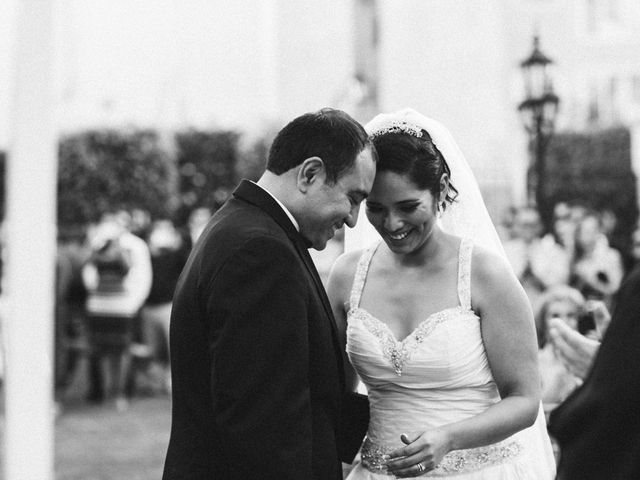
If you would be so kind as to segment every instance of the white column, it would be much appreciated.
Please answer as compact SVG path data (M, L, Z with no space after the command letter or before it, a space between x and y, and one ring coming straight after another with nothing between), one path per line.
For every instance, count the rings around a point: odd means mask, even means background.
M278 5L276 0L263 0L256 5L260 10L260 22L258 26L256 34L260 39L259 43L260 49L260 80L264 94L262 102L262 117L270 119L277 119L279 115L279 97L278 88L279 70L278 45L279 41L278 34Z
M49 0L22 0L17 3L17 23L14 52L12 129L8 151L5 285L6 303L3 315L6 355L5 394L6 398L6 426L4 444L5 480L53 480L53 393L52 389L56 211L56 183L57 167L53 104L53 2Z

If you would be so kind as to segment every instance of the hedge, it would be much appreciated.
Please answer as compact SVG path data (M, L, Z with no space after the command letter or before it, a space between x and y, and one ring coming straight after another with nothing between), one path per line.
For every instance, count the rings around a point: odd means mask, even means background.
M62 225L77 225L97 220L103 212L115 208L139 208L147 210L153 216L171 215L177 204L177 177L173 160L162 146L158 134L151 130L138 130L122 131L106 129L89 131L63 137L59 144L58 209L58 222Z
M632 169L631 158L631 135L628 129L620 127L588 133L562 133L554 136L549 144L545 189L546 203L551 209L557 202L566 202L583 205L598 210L609 209L615 213L618 219L617 229L614 233L624 249L638 216L638 203L636 185L637 180ZM544 218L549 218L550 212L545 212Z

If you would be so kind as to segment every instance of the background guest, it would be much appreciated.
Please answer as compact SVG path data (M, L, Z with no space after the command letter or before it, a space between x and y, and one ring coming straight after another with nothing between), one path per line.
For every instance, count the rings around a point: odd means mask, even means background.
M551 231L547 236L564 249L569 258L573 258L573 254L575 235L575 231L578 220L576 216L580 212L563 201L555 205L553 213L553 219Z
M549 288L541 298L540 307L537 313L536 323L541 325L539 342L541 346L539 353L540 371L542 386L542 400L546 414L569 395L581 382L580 378L571 373L557 356L552 342L547 341L547 334L550 320L556 319L565 324L572 329L577 330L579 318L585 309L585 300L579 291L567 286L559 285Z
M575 236L575 248L571 271L570 284L581 291L586 298L602 300L609 304L612 296L618 289L624 273L621 253L610 247L607 238L602 232L599 215L595 212L589 210L577 225Z
M640 265L640 224L638 224L632 234L631 240L630 257L630 265L631 269L636 266Z
M142 317L145 335L145 344L151 348L151 356L156 363L163 366L164 373L163 377L164 386L168 391L170 387L169 350L169 327L173 294L178 279L189 253L185 240L169 218L154 221L148 239L148 244L150 252L153 278L150 292L142 312Z
M84 341L84 314L87 291L82 278L82 271L90 255L90 251L87 244L84 229L62 230L59 235L56 259L56 290L54 362L56 401L61 398L72 381L82 352L85 348Z
M108 213L103 216L92 237L92 254L83 270L83 279L89 293L86 303L88 337L91 350L89 400L100 401L106 397L115 399L116 407L122 409L126 408L125 388L131 361L131 346L139 313L148 295L152 279L152 272L149 251L145 241L129 232L129 216L124 210L113 213Z
M569 276L569 267L570 257L563 248L554 241L552 237L541 238L542 227L538 211L532 207L525 207L518 210L515 217L514 224L515 237L504 243L504 248L513 269L525 290L534 310L537 310L540 295L550 286L567 283ZM540 330L541 325L536 325L536 329Z
M587 373L585 383L570 395L550 416L549 430L559 443L561 452L558 473L558 480L624 480L640 478L640 367L640 278L640 267L636 266L621 286L616 298L613 316L599 348L597 341L586 338L559 323L551 328L550 337L571 371ZM589 365L594 355L593 367L584 369L584 365Z
M189 215L187 226L188 230L187 237L187 245L189 250L193 247L209 221L212 215L212 213L210 209L206 207L197 207Z

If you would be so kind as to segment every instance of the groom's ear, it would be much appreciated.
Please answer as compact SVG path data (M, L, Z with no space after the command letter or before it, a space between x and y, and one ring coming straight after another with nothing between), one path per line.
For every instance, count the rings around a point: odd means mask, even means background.
M303 161L298 171L297 182L298 189L303 193L307 191L314 183L321 182L326 178L326 172L325 165L321 158L317 157L309 157Z

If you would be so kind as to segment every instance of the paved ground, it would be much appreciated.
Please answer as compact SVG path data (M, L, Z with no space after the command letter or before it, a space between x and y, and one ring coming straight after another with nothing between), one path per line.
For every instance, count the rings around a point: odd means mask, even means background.
M157 480L161 478L170 429L170 397L165 394L135 397L125 412L118 412L113 404L92 405L83 401L86 390L86 362L82 361L73 383L67 391L55 423L55 480ZM0 435L2 432L2 417L0 417ZM0 468L0 480L3 475Z
M71 407L60 415L56 421L55 438L55 465L56 479L67 480L160 480L170 429L170 400L167 396L163 397L134 399L126 412L118 412L113 405L90 406L82 405Z
M55 432L55 480L157 480L161 478L170 425L170 401L168 397L149 398L136 399L127 411L118 413L113 405L95 406L77 405L64 412L56 419ZM0 469L0 480L4 476Z

